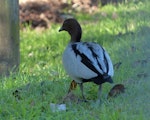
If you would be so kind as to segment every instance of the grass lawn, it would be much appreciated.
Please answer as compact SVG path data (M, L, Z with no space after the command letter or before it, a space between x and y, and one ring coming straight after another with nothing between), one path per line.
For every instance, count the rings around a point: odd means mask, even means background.
M102 7L99 11L92 15L79 13L74 15L80 22L83 30L82 41L91 41L99 43L107 50L111 57L114 65L119 62L122 63L120 67L115 69L115 74L113 78L115 84L121 83L125 85L126 89L125 93L109 101L107 99L107 94L112 87L109 83L103 84L102 101L100 105L96 106L95 101L97 97L97 92L98 86L92 83L84 83L85 96L90 100L94 100L89 102L76 104L77 103L67 103L67 111L52 112L50 108L50 103L59 103L66 94L71 80L65 72L63 68L61 59L63 51L69 40L69 36L66 32L59 33L58 30L61 25L57 24L52 25L51 28L40 33L28 28L25 30L20 31L20 48L21 58L20 69L18 73L9 75L10 77L0 79L0 120L73 120L148 120L150 117L150 80L150 72L149 74L150 66L150 10L149 12L150 4L149 0L132 0L133 2L116 6L110 5ZM73 93L81 98L79 87ZM13 92L15 91L18 96L14 98Z

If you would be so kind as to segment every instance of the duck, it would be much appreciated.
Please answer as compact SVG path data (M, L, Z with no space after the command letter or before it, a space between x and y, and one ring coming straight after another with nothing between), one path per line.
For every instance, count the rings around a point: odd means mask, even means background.
M73 81L71 82L73 83L77 83L80 87L81 92L83 100L86 101L87 101L84 95L83 87L83 83L90 82L92 82L98 85L98 99L100 102L102 89L102 84L107 82L109 83L113 83L113 79L112 78L114 74L114 71L112 61L107 51L100 45L94 42L83 42L81 41L82 33L82 29L78 21L74 18L69 18L65 20L64 21L62 25L59 30L59 32L65 31L69 33L71 39L70 40L68 44L63 53L62 58L62 63L66 72Z

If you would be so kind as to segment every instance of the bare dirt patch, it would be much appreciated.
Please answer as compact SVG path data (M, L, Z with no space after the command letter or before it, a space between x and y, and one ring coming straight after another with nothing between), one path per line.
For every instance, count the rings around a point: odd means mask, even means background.
M45 28L49 28L51 25L51 23L61 23L68 15L67 16L65 12L64 14L64 10L68 11L67 14L70 12L77 12L81 11L83 12L90 13L94 12L97 8L98 2L98 0L84 0L84 2L81 0L72 0L71 2L67 2L67 0L20 0L19 6L20 12L20 23L23 24L30 24L32 28L40 27Z

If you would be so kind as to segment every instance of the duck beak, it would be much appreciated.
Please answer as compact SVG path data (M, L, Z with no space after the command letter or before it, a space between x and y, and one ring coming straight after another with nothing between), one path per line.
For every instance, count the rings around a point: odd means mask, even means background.
M62 26L59 30L59 32L60 32L64 30Z

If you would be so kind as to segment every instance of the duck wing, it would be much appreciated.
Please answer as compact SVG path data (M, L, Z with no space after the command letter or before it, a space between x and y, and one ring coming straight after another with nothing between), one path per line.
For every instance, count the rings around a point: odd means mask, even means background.
M66 55L68 58L68 62L70 62L70 64L63 62L67 65L64 65L66 69L70 76L72 76L80 78L87 80L93 78L98 78L98 75L101 79L102 78L109 76L113 76L113 66L110 58L107 52L99 45L95 43L91 42L79 42L75 43L71 43L67 49L66 50ZM71 66L73 66L72 70L71 67Z
M85 65L90 69L99 75L100 74L107 74L111 76L113 76L113 67L112 62L107 52L98 44L91 42L82 42L84 43L80 43L72 44L72 48L74 52L77 55L75 56L80 56L81 58L81 62Z

